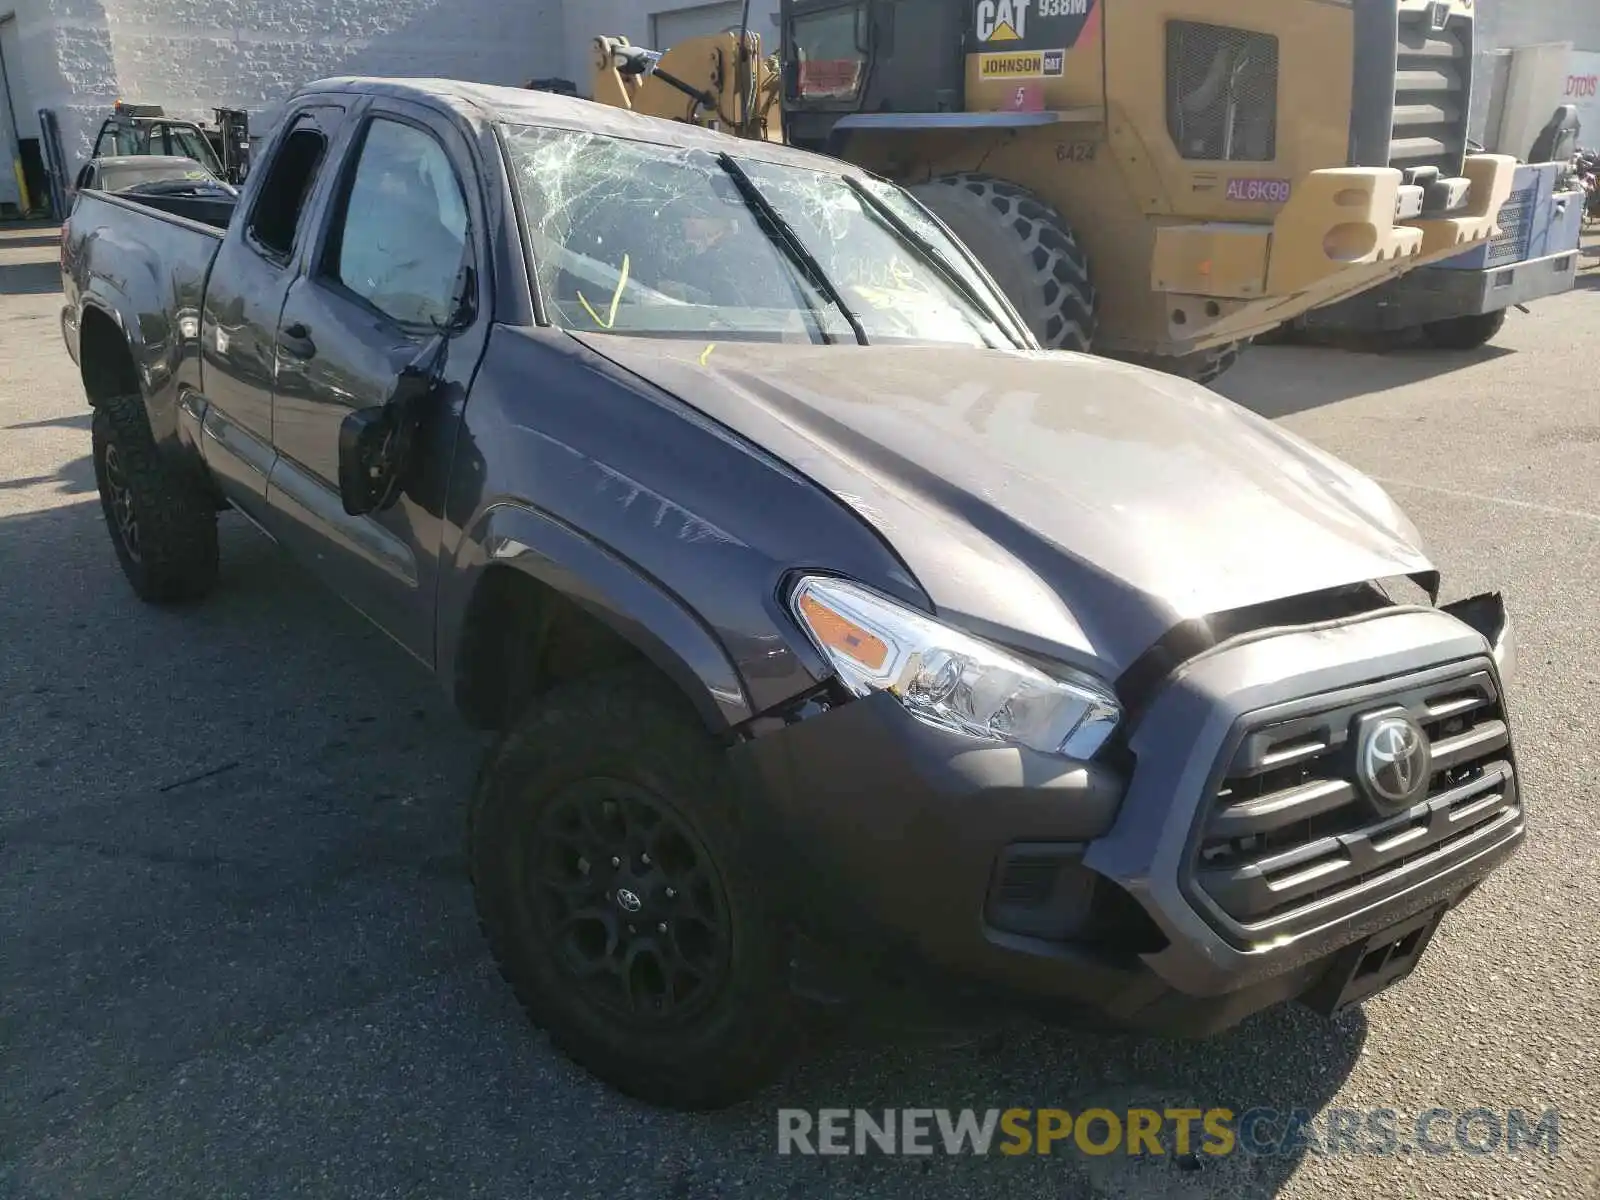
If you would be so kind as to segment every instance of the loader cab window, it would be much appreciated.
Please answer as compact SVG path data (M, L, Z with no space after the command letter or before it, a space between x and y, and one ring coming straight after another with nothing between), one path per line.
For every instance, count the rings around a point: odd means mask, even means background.
M268 258L285 263L292 253L304 208L327 148L326 139L311 117L302 117L285 136L271 162L257 194L247 230L250 239Z
M1276 157L1279 45L1277 37L1238 28L1187 21L1170 21L1166 27L1166 84L1169 133L1181 156L1187 160L1214 161L1270 162Z
M788 80L787 90L791 99L843 102L857 99L866 65L869 42L868 11L864 3L826 9L792 17L788 25L785 63Z

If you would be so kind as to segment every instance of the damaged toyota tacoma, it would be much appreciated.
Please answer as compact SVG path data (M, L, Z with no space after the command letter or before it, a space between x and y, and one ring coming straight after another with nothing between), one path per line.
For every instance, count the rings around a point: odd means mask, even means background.
M1498 594L1439 606L1439 580L1413 527L1378 486L1339 461L1196 384L1103 359L1042 350L969 252L903 190L844 163L548 94L442 81L336 79L298 92L236 202L81 194L63 234L64 332L93 408L93 462L114 550L136 594L151 603L195 601L218 581L218 512L236 509L436 673L469 723L499 733L470 801L469 863L487 944L527 1011L577 1063L630 1094L690 1109L734 1103L771 1079L793 1042L799 1006L870 980L1058 1015L1098 1012L1160 1034L1205 1035L1283 1001L1338 1013L1411 972L1438 925L1522 840L1525 820L1504 692L1512 645Z

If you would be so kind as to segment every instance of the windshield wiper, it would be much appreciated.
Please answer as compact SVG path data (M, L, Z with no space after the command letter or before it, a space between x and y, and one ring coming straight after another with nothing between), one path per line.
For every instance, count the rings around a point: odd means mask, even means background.
M978 293L960 271L950 264L943 252L863 183L848 175L843 175L844 182L856 195L866 209L916 250L918 254L975 308L986 315L996 327L1003 330L1010 326L1010 320L997 320L991 303ZM1012 328L1012 341L1024 346L1028 343L1017 338Z
M733 180L747 206L777 234L773 239L801 272L838 310L850 326L858 344L865 346L868 342L865 330L858 316L851 310L814 255L804 244L789 223L770 202L740 164L726 151L718 155L718 162Z

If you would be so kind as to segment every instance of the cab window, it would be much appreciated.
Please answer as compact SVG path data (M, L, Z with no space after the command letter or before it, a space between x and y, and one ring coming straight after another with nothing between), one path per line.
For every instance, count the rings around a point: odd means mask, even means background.
M469 219L465 192L443 146L432 135L414 125L379 117L368 125L353 172L349 176L324 258L324 274L389 318L404 325L436 326L448 321L461 269L467 257Z

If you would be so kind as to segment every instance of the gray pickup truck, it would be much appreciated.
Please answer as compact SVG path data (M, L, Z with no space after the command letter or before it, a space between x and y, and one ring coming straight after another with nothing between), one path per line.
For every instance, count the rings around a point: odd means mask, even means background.
M469 860L486 941L528 1012L573 1059L630 1094L685 1108L730 1104L773 1077L806 1000L886 986L1063 1016L1095 1009L1139 1028L1199 1036L1290 999L1337 1013L1409 973L1438 924L1523 839L1524 813L1503 688L1512 647L1498 594L1439 606L1439 579L1410 524L1379 487L1347 466L1200 386L1112 361L1041 350L970 254L901 189L833 160L545 94L448 82L336 79L298 92L240 197L179 217L160 198L82 194L63 237L64 331L92 406L94 464L112 543L135 592L149 602L193 602L218 581L218 512L232 508L277 541L435 673L470 724L501 733L470 800Z

